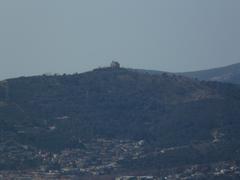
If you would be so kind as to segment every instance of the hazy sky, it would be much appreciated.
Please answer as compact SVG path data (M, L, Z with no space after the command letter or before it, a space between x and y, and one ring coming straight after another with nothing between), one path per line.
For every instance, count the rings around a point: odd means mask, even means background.
M124 67L130 67L171 71L183 71L203 69L240 62L240 0L235 0L0 0L0 79L24 75L42 74L47 72L58 73L70 73L87 71L99 66L107 66L115 57Z

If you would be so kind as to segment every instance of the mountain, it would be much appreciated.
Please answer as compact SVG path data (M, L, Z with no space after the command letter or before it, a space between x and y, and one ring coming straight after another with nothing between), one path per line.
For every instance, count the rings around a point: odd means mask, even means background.
M0 169L7 171L32 169L46 172L54 170L59 173L66 173L82 175L111 174L125 175L128 173L139 172L156 175L159 170L167 169L171 172L176 172L171 168L180 168L192 166L198 164L204 164L215 167L218 162L238 162L240 155L239 131L240 125L240 88L236 85L217 82L204 82L173 74L157 74L141 73L122 68L102 68L80 74L66 75L23 77L9 80L0 83L0 121L1 137L0 150L1 154Z
M219 68L217 68L206 70L192 72L180 73L181 75L189 77L198 78L199 80L216 81L232 83L240 84L240 63L239 63L228 66Z
M235 64L223 67L206 70L196 71L179 73L173 72L168 72L153 70L135 69L131 69L132 71L144 73L155 74L160 74L165 73L172 74L176 74L192 78L196 78L200 80L211 81L225 82L228 83L240 84L240 63L236 63L238 64Z

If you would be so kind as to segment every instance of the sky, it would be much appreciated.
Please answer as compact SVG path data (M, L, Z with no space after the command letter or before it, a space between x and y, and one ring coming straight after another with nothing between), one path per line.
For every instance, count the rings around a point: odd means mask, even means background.
M191 71L227 65L240 62L240 0L234 0L114 0L0 0L0 79L49 73L71 73L88 71L98 67L108 66L112 60L119 61L125 67L170 71L174 72Z

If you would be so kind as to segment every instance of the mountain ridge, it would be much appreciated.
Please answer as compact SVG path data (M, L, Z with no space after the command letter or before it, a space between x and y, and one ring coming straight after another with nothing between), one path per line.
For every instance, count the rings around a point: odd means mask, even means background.
M240 63L235 63L237 64L234 64L217 68L192 72L178 73L181 75L187 76L190 77L197 78L201 80L208 80L215 81L228 82L233 83L240 84Z
M236 63L231 65L219 67L204 70L185 72L172 72L153 70L137 69L133 69L133 71L142 72L142 73L159 74L167 73L171 74L175 74L184 76L192 78L196 78L200 80L211 81L216 81L228 83L240 84L240 63Z

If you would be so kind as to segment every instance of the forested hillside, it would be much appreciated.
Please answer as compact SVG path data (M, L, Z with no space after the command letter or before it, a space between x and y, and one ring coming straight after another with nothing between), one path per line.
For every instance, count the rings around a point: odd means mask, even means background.
M210 163L223 160L239 159L239 142L240 135L239 131L240 125L240 88L236 85L212 82L203 82L176 75L164 74L157 75L134 72L123 68L101 68L86 73L69 75L22 77L1 82L0 91L0 109L1 143L11 142L14 147L28 147L26 152L36 153L41 150L58 153L66 149L85 149L88 143L97 139L105 139L115 141L127 140L135 142L143 141L148 149L166 149L174 147L170 154L162 155L146 154L141 158L132 160L128 158L118 163L126 168L130 163L132 168L141 169L146 162L150 169L161 168L163 163L168 167L172 167L190 164L203 163ZM27 164L32 163L38 166L43 161L38 158L21 162ZM9 165L10 170L14 165ZM2 167L6 167L2 161ZM2 156L7 153L3 151Z

